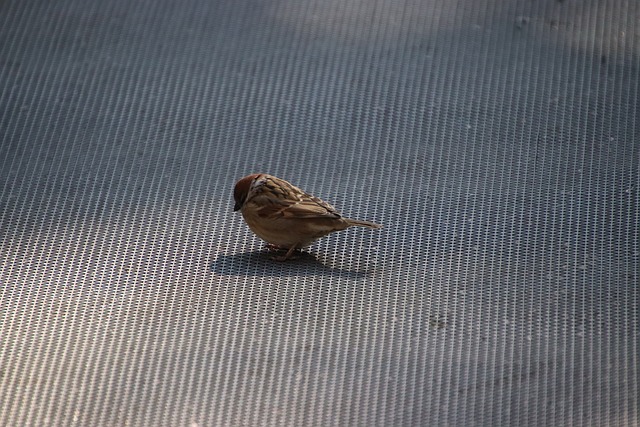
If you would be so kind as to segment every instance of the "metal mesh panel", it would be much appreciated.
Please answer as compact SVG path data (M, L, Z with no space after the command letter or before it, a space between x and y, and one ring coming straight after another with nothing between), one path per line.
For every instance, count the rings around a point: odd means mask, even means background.
M638 131L640 64L640 7L636 1L579 1L245 0L234 1L27 0L0 2L1 143L0 148L0 424L10 426L236 426L588 425L639 426L639 300L640 135ZM297 261L276 264L232 209L231 190L237 178L258 170L280 176L336 205L345 215L384 223L383 231L350 230L322 239Z

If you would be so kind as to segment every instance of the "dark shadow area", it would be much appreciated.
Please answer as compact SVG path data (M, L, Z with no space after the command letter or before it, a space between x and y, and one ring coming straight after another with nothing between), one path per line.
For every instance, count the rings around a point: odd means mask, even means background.
M296 258L281 262L271 259L275 252L266 250L252 252L218 256L210 265L211 271L217 274L228 276L256 276L265 277L310 276L324 275L349 279L361 279L367 276L367 272L343 269L326 265L309 252L304 251L297 253Z

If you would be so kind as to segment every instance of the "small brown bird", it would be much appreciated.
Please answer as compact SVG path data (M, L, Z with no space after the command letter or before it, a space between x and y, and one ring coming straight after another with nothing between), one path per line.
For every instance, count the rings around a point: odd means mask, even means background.
M267 174L256 173L244 177L235 184L234 193L235 204L234 211L240 210L249 228L258 236L276 248L287 250L285 255L272 258L279 261L284 261L290 258L296 249L300 249L308 246L318 239L332 232L343 230L352 226L359 226L378 229L383 226L371 222L344 218L334 207L320 199L305 192L299 188L284 180Z

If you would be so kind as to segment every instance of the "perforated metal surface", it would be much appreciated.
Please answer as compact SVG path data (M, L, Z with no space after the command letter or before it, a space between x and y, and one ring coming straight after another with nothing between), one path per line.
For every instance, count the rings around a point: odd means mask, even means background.
M639 312L640 118L640 7L637 1L407 1L403 0L151 1L25 1L0 2L1 147L0 162L0 424L10 426L359 426L478 425L639 426ZM283 264L270 261L261 243L232 211L231 190L236 179L256 170L280 176L335 204L344 214L385 224L383 231L351 230L322 239L301 259Z

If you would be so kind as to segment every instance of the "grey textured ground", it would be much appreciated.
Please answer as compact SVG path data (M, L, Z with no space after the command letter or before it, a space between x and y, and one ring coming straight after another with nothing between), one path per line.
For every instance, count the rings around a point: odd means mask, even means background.
M234 1L26 0L0 2L0 424L10 426L417 426L431 425L640 426L639 232L640 202L640 5L637 1L243 0ZM319 241L304 258L285 264L271 262L262 245L232 211L231 190L236 179L255 170L276 174L327 200L347 215L384 223L383 231L351 230Z

